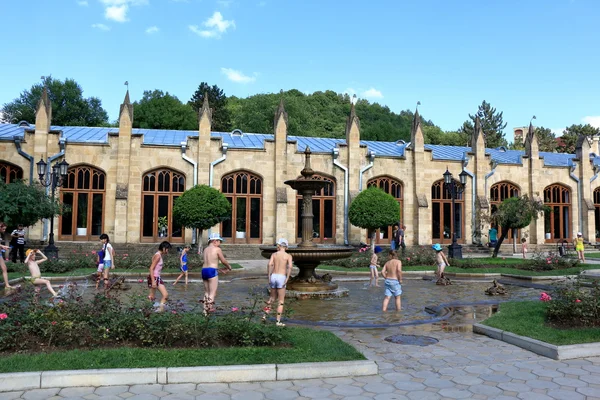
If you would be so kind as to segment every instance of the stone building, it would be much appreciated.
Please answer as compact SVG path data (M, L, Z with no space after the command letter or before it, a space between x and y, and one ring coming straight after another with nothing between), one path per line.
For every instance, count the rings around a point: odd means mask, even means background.
M472 147L425 145L418 112L413 122L410 143L366 141L360 139L360 122L353 105L347 120L344 139L291 136L287 133L288 117L282 101L275 113L274 133L213 132L211 126L212 112L206 99L199 113L199 131L132 129L133 110L128 91L120 108L119 128L52 126L52 107L45 92L37 108L35 126L27 122L0 125L0 179L38 179L34 163L41 159L55 163L63 158L70 164L68 177L58 195L71 211L55 219L55 237L58 242L94 241L105 231L115 243L154 243L166 239L174 243L193 242L192 231L174 225L171 214L173 203L181 193L197 184L206 184L221 190L232 204L232 218L215 227L230 244L273 244L278 237L300 238L299 197L284 181L298 177L304 162L304 150L308 145L312 152L312 166L319 178L329 183L314 198L314 239L321 243L354 244L366 239L366 232L349 224L347 217L348 204L360 191L374 184L394 196L401 205L401 221L407 225L407 245L425 245L434 242L449 243L454 229L451 199L443 184L443 173L448 169L456 179L463 170L469 175L465 189L455 202L457 241L466 244L485 242L488 227L482 226L477 217L479 210L490 210L508 196L529 194L547 203L553 211L516 234L526 235L531 244L554 243L562 239L572 239L577 230L594 243L599 229L600 191L598 141L580 140L576 154L539 153L537 139L530 124L525 140L525 151L486 148L480 126L476 123ZM41 223L29 229L30 240L46 240L49 225ZM377 233L377 243L389 243L392 231L390 227Z

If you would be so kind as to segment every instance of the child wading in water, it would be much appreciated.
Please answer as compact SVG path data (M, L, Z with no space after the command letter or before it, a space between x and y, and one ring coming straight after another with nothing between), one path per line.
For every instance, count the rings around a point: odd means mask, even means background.
M521 240L522 248L522 256L524 260L528 251L527 246L527 241L525 237L524 236Z
M2 251L0 254L0 268L1 268L5 286L5 288L12 288L9 283L7 269L4 259L4 254L2 253L9 251L10 247L2 244L0 244L0 248ZM0 239L3 238L3 235L7 227L5 223L0 223Z
M154 254L149 271L149 275L147 280L148 286L150 289L150 293L148 297L151 301L155 301L155 292L157 288L162 296L160 303L159 311L164 311L164 305L168 298L168 293L160 275L163 267L163 255L166 255L171 247L171 245L168 241L164 241L158 246L158 251Z
M292 268L292 256L286 252L288 245L288 241L282 238L277 241L277 251L271 255L268 265L268 276L270 291L270 297L265 308L265 313L269 313L272 302L277 298L278 304L277 308L276 323L277 326L285 326L285 324L281 323L281 318L283 311L287 281L289 280ZM262 318L266 320L266 315Z
M369 286L372 286L379 287L378 280L378 270L376 270L380 267L378 263L378 258L377 254L381 252L382 248L379 246L375 246L374 251L371 257L370 262L370 279Z
M447 266L449 266L449 263L447 258L443 251L442 247L438 242L431 247L436 251L436 260L437 266L436 277L439 279L444 278L444 271Z
M47 258L40 250L34 249L28 249L26 252L26 256L25 263L28 267L31 275L32 276L24 280L29 281L34 285L46 285L46 286L54 298L58 295L53 289L51 285L50 281L41 278L41 273L39 268L39 264L47 260ZM36 254L38 254L43 258L38 261L36 261Z
M384 280L385 290L385 296L383 301L382 310L386 312L392 294L395 298L396 311L401 310L401 297L402 291L401 287L402 281L402 264L400 260L398 260L397 253L394 249L389 254L389 261L387 261L382 270L382 276L386 279Z
M109 270L113 269L115 268L114 259L114 250L112 246L109 242L109 236L104 233L100 235L100 240L103 246L102 250L103 254L103 259L99 260L99 264L103 264L103 272L104 286L105 290L108 289L109 283Z
M226 269L220 269L224 274L232 270L231 266L225 258L220 247L220 245L223 240L218 233L212 233L209 238L209 244L203 253L204 257L204 262L202 270L202 277L205 291L204 298L204 310L205 314L215 311L214 304L217 292L218 284L219 262L225 265Z
M190 245L185 245L182 250L182 252L180 258L180 265L181 273L176 279L173 285L176 285L180 279L184 276L185 276L185 283L187 286L188 282L188 253L191 247Z

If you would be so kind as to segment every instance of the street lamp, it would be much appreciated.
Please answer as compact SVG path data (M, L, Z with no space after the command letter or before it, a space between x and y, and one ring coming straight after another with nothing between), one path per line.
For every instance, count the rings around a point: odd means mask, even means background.
M456 220L455 205L455 201L458 196L464 192L468 175L463 169L459 176L460 182L455 181L452 175L447 168L446 172L443 174L445 186L451 197L452 202L451 209L452 207L451 217L453 222L452 237L452 244L448 247L449 251L448 254L450 258L462 259L462 246L457 243L457 234L456 232L458 224Z
M54 203L55 193L55 189L62 186L66 178L69 164L65 160L55 163L52 167L52 172L46 170L49 165L41 159L37 164L37 170L40 183L45 187L51 187L51 193L52 203ZM46 256L51 259L54 258L58 258L58 249L54 244L54 215L51 216L50 223L50 230L48 246L44 250Z

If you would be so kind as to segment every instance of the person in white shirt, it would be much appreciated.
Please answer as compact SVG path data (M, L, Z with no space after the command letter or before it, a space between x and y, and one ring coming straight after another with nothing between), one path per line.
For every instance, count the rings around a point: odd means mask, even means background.
M112 246L109 241L109 236L104 233L100 235L100 239L103 245L104 257L103 261L104 266L103 270L104 288L107 289L109 282L109 270L115 268L114 259L114 250ZM99 261L102 263L102 260Z

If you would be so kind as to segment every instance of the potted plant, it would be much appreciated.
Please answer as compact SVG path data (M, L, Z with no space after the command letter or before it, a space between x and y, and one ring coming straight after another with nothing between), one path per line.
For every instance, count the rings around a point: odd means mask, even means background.
M165 237L167 236L167 232L168 222L167 216L163 216L158 218L158 229L159 237Z
M87 236L87 221L88 217L87 208L87 202L78 202L77 211L77 221L76 236Z
M236 221L236 238L240 239L244 239L246 236L246 219L244 218L237 218Z

